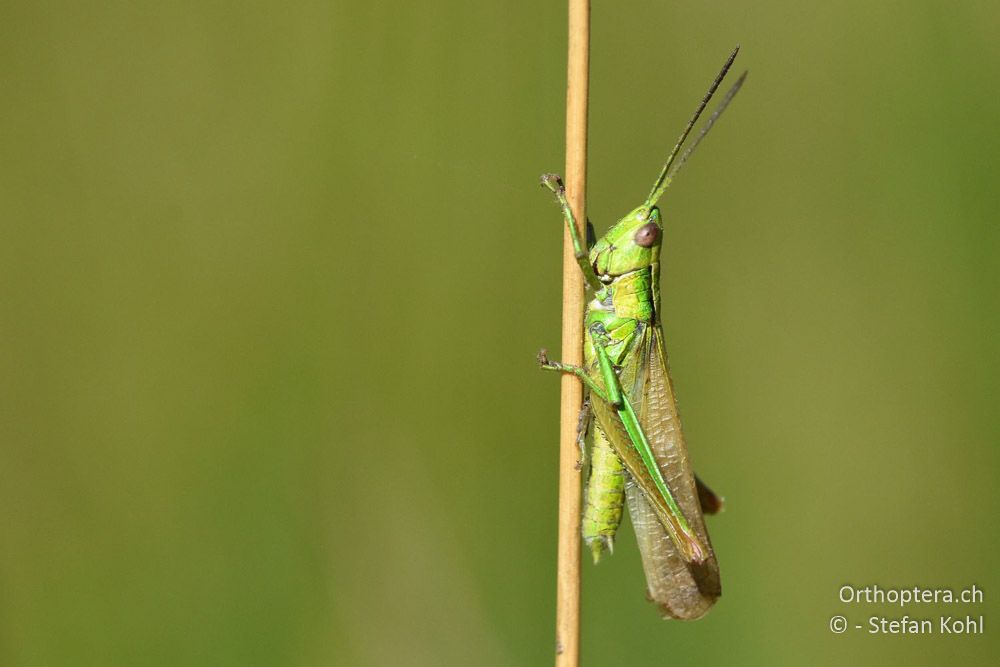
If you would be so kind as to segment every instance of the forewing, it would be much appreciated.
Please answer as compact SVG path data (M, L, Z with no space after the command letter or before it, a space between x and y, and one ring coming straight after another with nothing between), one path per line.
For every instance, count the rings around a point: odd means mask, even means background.
M647 493L632 480L626 487L627 500L645 571L650 598L659 605L665 615L682 619L697 619L707 612L721 593L718 565L704 523L694 477L688 457L659 327L650 327L642 342L646 347L640 356L647 363L635 373L633 388L642 425L666 482L689 524L707 548L708 556L704 563L697 565L684 560L650 504Z

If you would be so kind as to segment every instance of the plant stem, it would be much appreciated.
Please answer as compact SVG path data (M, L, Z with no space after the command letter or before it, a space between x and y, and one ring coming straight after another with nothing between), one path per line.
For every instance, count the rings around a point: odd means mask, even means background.
M564 374L561 383L557 603L556 626L556 667L576 667L579 663L580 606L580 530L581 496L577 426L584 391L580 382L574 375ZM586 239L585 185L586 175L590 13L590 0L569 0L569 20L565 183L568 199L575 215L581 237ZM564 363L582 365L583 316L584 312L584 283L574 254L569 230L564 230L562 337L561 359Z

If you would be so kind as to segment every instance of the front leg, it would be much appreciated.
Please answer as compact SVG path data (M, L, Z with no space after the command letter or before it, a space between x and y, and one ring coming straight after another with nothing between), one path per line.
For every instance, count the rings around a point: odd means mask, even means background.
M596 292L602 285L589 261L589 254L581 239L574 215L565 194L565 188L559 176L555 174L546 174L541 177L542 185L552 191L556 197L563 211L572 240L574 251L574 256L581 269L585 280Z

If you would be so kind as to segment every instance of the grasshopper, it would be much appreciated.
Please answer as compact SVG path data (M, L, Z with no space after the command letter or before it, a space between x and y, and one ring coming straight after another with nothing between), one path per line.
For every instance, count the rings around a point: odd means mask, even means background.
M551 173L542 176L542 184L555 194L571 234L575 256L592 295L585 312L584 366L573 366L549 360L543 349L538 356L542 369L577 375L588 393L580 418L581 450L590 423L594 424L581 534L596 563L605 550L611 551L626 501L636 535L646 576L648 596L667 618L695 619L705 615L721 594L719 568L702 515L719 511L722 501L695 477L687 451L668 365L661 322L660 275L659 259L664 223L657 203L678 172L741 87L747 75L745 71L731 87L689 148L677 159L682 146L735 60L740 46L736 46L680 136L644 203L619 220L603 237L591 243L593 233L589 222L586 248L581 238L560 177Z

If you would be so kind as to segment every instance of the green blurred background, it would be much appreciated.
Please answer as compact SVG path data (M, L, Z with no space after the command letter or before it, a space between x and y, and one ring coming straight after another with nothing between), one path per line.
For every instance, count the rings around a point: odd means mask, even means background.
M561 218L536 176L563 167L565 7L562 2L435 3L3 3L0 13L0 665L533 665L550 663L553 645L558 382L536 370L534 353L559 341ZM995 2L621 2L594 3L589 213L599 231L644 198L668 148L733 44L742 42L748 85L665 199L665 328L692 455L702 476L727 497L727 511L710 521L726 591L715 611L698 623L663 622L643 597L643 577L629 528L608 563L584 569L584 664L985 664L999 649L997 548L998 201L1000 10ZM833 635L827 627L832 614L933 617L946 612L986 616L983 637ZM983 588L984 603L959 607L844 605L836 596L844 584Z

